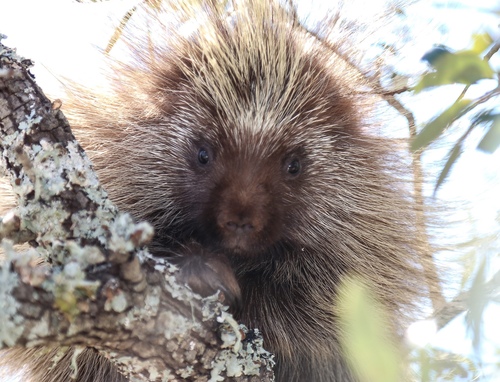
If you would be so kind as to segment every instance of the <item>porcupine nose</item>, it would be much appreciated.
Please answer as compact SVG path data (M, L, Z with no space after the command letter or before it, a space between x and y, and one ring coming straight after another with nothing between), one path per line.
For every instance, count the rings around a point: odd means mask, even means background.
M225 225L227 230L236 234L244 234L252 232L254 230L254 226L251 220L249 219L239 219L236 217L234 217L227 221Z
M269 219L268 214L269 196L257 185L248 184L251 182L234 182L219 194L219 203L216 218L216 222L221 239L221 244L225 247L237 252L248 252L259 246L267 233L265 228Z
M255 217L251 208L243 208L237 205L239 203L231 203L231 206L225 205L219 216L219 225L228 235L235 236L242 236L251 235L255 231L256 227Z

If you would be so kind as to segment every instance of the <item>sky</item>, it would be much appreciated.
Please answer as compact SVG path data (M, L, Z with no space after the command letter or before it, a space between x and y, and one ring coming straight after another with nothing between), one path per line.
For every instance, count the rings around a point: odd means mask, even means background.
M58 78L66 76L91 86L99 83L98 68L99 50L105 47L119 16L125 13L136 1L129 0L104 2L96 6L90 3L80 4L67 0L0 0L0 32L9 36L3 43L11 47L17 47L18 53L35 61L33 72L42 88L54 98L64 98ZM436 43L441 43L457 50L466 48L473 32L488 31L496 38L500 38L498 26L499 18L488 10L495 9L500 10L500 3L495 0L432 1L427 0L418 2L407 8L408 16L415 21L413 33L415 38L406 48L403 66L408 73L415 73L425 69L425 64L419 59ZM464 223L457 228L456 235L469 235L472 228L482 234L490 233L497 236L497 246L500 241L499 235L500 225L500 149L493 156L473 149L482 135L478 133L452 172L449 180L438 193L438 197L446 201L462 203L467 207L457 212L456 218ZM462 90L457 86L433 93L425 92L410 103L418 122L422 124L450 105ZM466 336L462 318L458 318L432 339L433 343L464 354L471 354L471 345ZM500 308L492 303L486 316L486 334L485 353L488 357L492 352L490 341L496 346L500 346L500 331L496 328L500 319ZM446 147L429 154L426 160L430 163L440 159L448 151ZM482 85L474 86L470 94L478 95L495 85L486 81ZM367 15L382 4L383 0L366 1L365 11ZM500 269L498 253L491 258L490 273ZM322 14L321 1L315 1L317 14ZM491 61L498 70L500 66L498 55ZM309 0L305 6L311 6Z

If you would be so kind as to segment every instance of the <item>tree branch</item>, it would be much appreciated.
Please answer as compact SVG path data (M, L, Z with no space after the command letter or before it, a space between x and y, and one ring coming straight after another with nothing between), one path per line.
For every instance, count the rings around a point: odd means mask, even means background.
M7 258L0 269L0 346L90 346L105 352L124 373L141 381L158 381L170 376L176 380L251 380L257 376L259 380L271 380L271 355L261 348L262 340L257 331L249 331L238 325L217 299L218 295L203 299L175 281L176 268L160 258L153 257L143 247L152 238L153 230L148 223L134 223L131 217L118 211L100 185L88 159L72 134L68 123L56 104L51 104L29 74L30 62L21 58L0 43L0 145L3 163L19 202L19 206L1 221L0 235ZM21 242L28 239L36 247L23 254L15 253L10 240ZM41 255L53 265L37 265L36 257Z
M444 305L441 309L435 312L431 318L436 320L438 331L444 327L455 318L461 314L468 311L470 305L468 301L471 297L471 289L462 291L452 300ZM495 300L498 296L500 285L500 271L498 271L482 286L482 290L487 299Z

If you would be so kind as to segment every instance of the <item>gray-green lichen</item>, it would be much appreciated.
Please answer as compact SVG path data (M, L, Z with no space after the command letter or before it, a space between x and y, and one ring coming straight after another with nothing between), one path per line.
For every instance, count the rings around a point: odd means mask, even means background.
M97 238L101 244L105 244L106 240L106 236L107 232L105 226L103 226L102 221L99 217L103 213L91 211L81 210L71 215L71 221L72 223L71 228L73 232L76 237L85 238Z
M165 339L169 340L177 338L181 336L185 335L191 331L196 325L193 320L187 318L175 313L167 311L164 311L159 314L157 325L157 329L163 335Z
M105 310L109 311L111 310L118 313L124 312L130 305L126 295L122 291L118 291L116 295L114 295L111 299L106 302L105 306Z
M0 267L1 276L0 277L0 348L4 346L10 346L14 345L23 332L22 324L23 318L18 313L19 304L12 295L13 289L18 285L19 277L16 273L10 271L10 267L8 265L15 254L11 241L3 240L2 245L4 251L7 258L4 266Z
M273 356L262 347L263 343L262 337L258 331L254 329L252 337L254 339L250 342L243 339L244 334L250 331L243 325L239 325L230 313L227 312L228 308L220 304L217 294L203 299L202 312L205 320L216 319L220 324L219 329L220 337L222 341L222 349L212 363L211 377L208 382L224 381L226 377L234 377L260 375L263 360L267 360L267 367L270 371L274 365Z
M71 183L76 184L84 188L97 189L99 188L99 182L97 176L93 170L92 172L92 165L87 155L79 150L79 145L75 140L67 143L67 148L69 160L67 163L71 163L71 168L66 171L68 179ZM102 189L98 194L94 195L89 195L90 199L98 204L103 204L103 194L107 200L107 196ZM90 197L94 196L94 198Z
M120 261L118 257L122 257L124 260L128 258L126 255L137 249L137 247L145 244L150 241L154 233L152 226L146 222L135 224L132 217L128 214L119 214L111 223L109 228L110 232L110 237L108 241L108 248L117 255L116 260Z
M105 261L105 257L100 248L96 246L89 245L82 247L76 242L72 240L67 240L64 244L69 259L73 259L78 261L83 267L87 267L89 265L93 265L101 263Z
M208 382L224 381L226 377L255 376L259 376L261 372L262 361L267 359L267 370L271 371L274 364L273 355L262 348L263 342L262 336L257 330L253 330L252 338L254 339L250 342L243 340L241 348L236 352L234 348L230 349L225 349L218 353L212 364L211 377ZM241 332L248 332L248 329L243 325L239 326Z
M53 294L55 306L69 317L75 316L80 313L80 308L78 305L79 300L94 298L100 283L97 281L91 281L86 278L86 274L79 262L75 261L67 262L62 268L53 268L52 277L48 278L42 285L43 289Z
M179 380L172 374L170 370L160 370L156 367L146 360L142 360L135 357L119 356L114 353L109 353L110 357L117 360L120 367L120 371L126 375L130 375L129 371L135 371L129 378L131 382L142 382L157 381L159 377L162 382L175 381ZM148 378L138 373L144 371Z
M47 314L39 320L32 326L27 338L29 340L36 340L40 338L42 338L48 335L49 333L49 321L48 314Z

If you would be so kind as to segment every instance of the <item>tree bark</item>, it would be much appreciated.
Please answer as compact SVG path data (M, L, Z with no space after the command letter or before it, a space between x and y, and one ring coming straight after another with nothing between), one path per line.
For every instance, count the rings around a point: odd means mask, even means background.
M164 259L152 256L144 247L154 235L149 223L135 223L129 215L118 211L100 185L89 160L75 139L57 101L52 103L45 97L29 72L30 63L0 43L0 147L2 151L2 161L18 199L18 207L2 218L0 233L6 257L0 269L0 347L20 346L91 346L105 353L126 374L140 381L178 380L206 381L239 380L272 380L272 356L262 348L262 339L257 330L249 330L235 321L215 295L204 299L177 283L175 277L176 268ZM12 244L29 241L33 248L23 253L16 253ZM36 260L41 256L47 260L41 266Z

